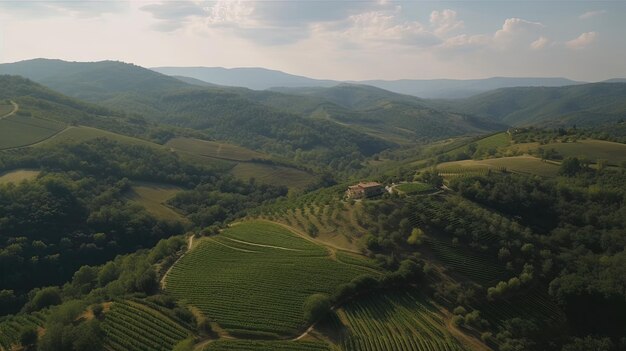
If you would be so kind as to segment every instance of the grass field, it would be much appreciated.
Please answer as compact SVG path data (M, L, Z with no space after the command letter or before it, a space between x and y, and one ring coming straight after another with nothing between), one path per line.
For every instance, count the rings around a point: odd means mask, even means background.
M552 143L541 145L538 143L531 143L517 144L511 147L511 149L517 149L523 152L527 152L541 148L545 150L554 149L563 157L583 157L594 163L599 159L607 160L612 165L619 165L623 162L626 162L626 144L617 143L608 141L588 139L575 142L565 143Z
M479 160L468 160L447 162L437 165L437 169L442 173L455 174L455 173L462 174L468 172L473 172L490 169L495 170L506 170L512 172L532 174L547 177L553 177L557 175L559 170L559 166L550 162L545 162L536 157L528 156L515 156L513 157L508 157Z
M246 221L228 228L220 235L201 239L193 250L175 264L166 279L166 290L178 299L184 299L201 310L208 318L216 322L231 335L261 337L293 336L306 327L302 309L305 299L313 293L332 293L337 286L365 273L371 273L370 269L352 264L346 264L332 259L328 250L324 247L302 238L279 225L261 221Z
M131 301L119 301L111 304L110 310L106 312L102 328L106 336L106 349L114 351L170 351L176 343L188 337L191 333L184 327L162 313L147 306Z
M162 219L181 220L183 217L178 213L166 205L166 201L174 196L183 189L176 186L160 183L138 182L134 182L129 193L127 194L127 198L138 203L147 209L146 210L155 216Z
M0 150L26 146L45 140L58 133L66 127L63 124L56 122L28 116L17 115L13 115L6 118L0 119Z
M30 180L36 178L41 172L37 170L19 169L0 174L0 184L13 183L18 183L24 180Z
M434 189L431 185L425 183L419 182L414 182L410 183L404 183L398 185L394 188L406 194L414 194L426 192L431 191Z
M487 154L491 148L491 150L497 150L505 148L510 145L512 139L509 134L505 132L494 134L467 144L451 150L445 153L448 155L453 156L461 152L467 152L469 144L476 144L476 152L480 154Z
M337 312L340 321L346 327L347 331L341 341L342 351L393 351L397 350L416 351L457 351L466 350L460 342L452 336L446 327L446 323L435 306L428 302L427 297L411 292L388 292L368 296L350 301Z
M4 102L0 102L0 118L1 118L10 113L13 111L14 107L12 104Z
M237 340L225 341L217 341L210 343L201 350L204 351L332 351L329 345L323 342L303 341L263 341Z
M83 126L79 126L77 127L70 127L55 136L36 145L38 147L44 147L66 142L81 142L99 138L105 138L125 143L147 146L157 148L163 148L163 146L147 141L107 131L95 128Z
M253 177L258 182L264 184L270 184L287 186L289 188L302 189L315 181L315 177L308 173L294 168L256 163L239 163L233 168L231 172L235 177L245 181Z
M176 150L203 156L238 161L248 161L254 159L269 159L268 155L261 153L236 145L224 142L208 141L190 138L176 138L169 140L165 145Z

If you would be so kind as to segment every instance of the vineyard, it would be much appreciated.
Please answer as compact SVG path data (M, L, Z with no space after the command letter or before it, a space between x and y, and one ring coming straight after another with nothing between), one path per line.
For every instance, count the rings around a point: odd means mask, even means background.
M323 342L301 341L262 341L235 340L231 341L216 341L209 344L202 351L331 351L329 345Z
M65 128L64 124L54 121L46 120L34 117L16 114L6 118L0 119L0 149L7 149L21 147L36 143L51 137Z
M106 334L107 348L114 351L126 351L130 350L145 351L170 351L176 343L188 337L191 332L187 329L167 316L160 312L147 306L134 301L117 301L111 304L110 310L106 313L102 328Z
M167 291L177 298L187 300L232 335L272 337L295 335L306 326L303 315L302 306L308 296L315 293L332 293L337 286L365 273L371 273L371 269L353 264L344 264L331 258L326 248L301 238L279 225L260 221L248 221L233 226L217 236L201 239L196 247L178 262L167 277Z
M4 350L12 350L12 345L19 344L20 333L26 328L39 328L44 324L46 316L45 312L35 312L35 313L17 316L11 316L3 317L0 321L0 347Z
M344 184L330 188L313 192L291 199L280 200L259 210L255 215L266 219L283 223L308 234L316 240L332 246L351 251L356 251L360 249L359 240L366 234L367 230L359 225L358 220L361 204L341 201L346 187Z
M445 322L439 314L437 309L423 296L410 292L391 292L365 297L350 302L338 311L339 320L348 328L341 342L342 349L346 351L384 351L388 350L427 351L460 351L465 349L450 333L445 326Z

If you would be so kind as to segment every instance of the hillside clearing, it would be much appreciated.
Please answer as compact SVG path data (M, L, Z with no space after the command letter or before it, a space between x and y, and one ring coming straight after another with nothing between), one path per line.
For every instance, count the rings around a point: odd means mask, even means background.
M268 159L269 155L254 151L240 146L225 142L209 141L191 138L173 138L166 143L165 145L177 151L181 151L198 155L208 157L238 161L249 161L253 159Z
M315 177L307 172L292 168L281 166L271 165L259 163L239 163L231 171L232 175L239 179L246 181L253 178L258 182L264 184L269 184L280 185L296 189L303 189L315 181Z
M35 145L37 147L41 147L55 145L70 142L75 143L87 141L99 138L105 138L116 141L129 144L147 146L155 148L163 148L163 146L144 140L123 135L91 127L83 126L72 126L64 130L53 137L46 140Z
M29 116L15 114L8 117L0 119L0 150L22 147L31 145L47 139L62 131L66 127L62 124L57 122Z
M167 184L160 183L140 182L134 182L129 193L126 195L128 199L142 205L149 212L158 218L162 219L179 220L184 219L181 215L165 204L167 203L165 202L184 189L179 187Z
M42 172L38 170L22 169L18 169L0 174L0 184L14 183L18 183L24 180L30 180L35 178Z
M511 149L516 149L522 152L528 152L541 148L545 150L553 149L560 155L564 157L575 157L584 158L594 163L601 159L607 160L612 165L619 165L626 161L626 144L617 143L608 141L600 140L588 139L574 142L558 143L550 143L542 145L538 143L527 143L512 145Z

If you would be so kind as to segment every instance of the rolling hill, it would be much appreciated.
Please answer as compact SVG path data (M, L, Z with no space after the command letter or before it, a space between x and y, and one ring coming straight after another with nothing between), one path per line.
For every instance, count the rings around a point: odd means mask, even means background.
M561 86L572 85L582 83L564 78L543 78L491 77L493 78L460 80L452 79L412 79L347 81L345 82L372 86L398 93L416 96L424 98L464 98L491 90L507 87L538 86ZM172 76L183 76L218 85L244 87L257 90L263 90L273 88L331 87L342 83L342 81L317 79L294 75L279 71L262 68L238 68L206 67L155 67L154 71Z
M445 102L451 110L462 111L487 118L514 126L524 126L533 125L554 127L561 126L593 126L615 122L626 117L626 83L594 83L561 87L532 87L499 89L463 100Z

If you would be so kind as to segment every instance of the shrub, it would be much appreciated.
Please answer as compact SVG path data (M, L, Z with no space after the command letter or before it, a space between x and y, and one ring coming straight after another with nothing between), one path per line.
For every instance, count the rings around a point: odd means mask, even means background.
M313 294L306 299L303 306L305 320L312 323L324 317L330 311L331 305L330 299L327 295L323 294Z

